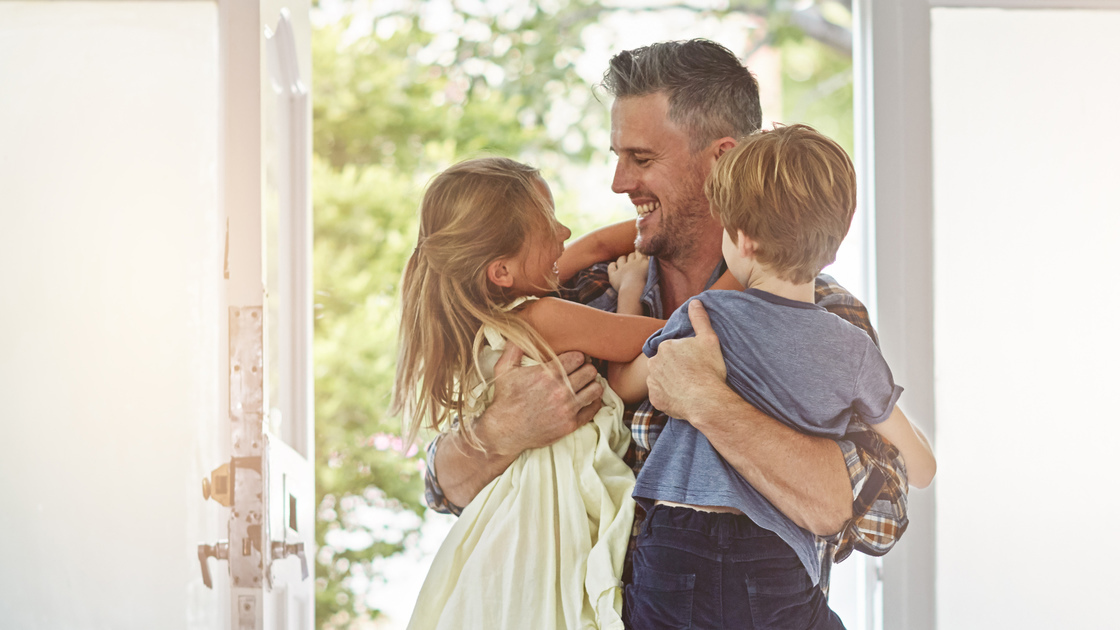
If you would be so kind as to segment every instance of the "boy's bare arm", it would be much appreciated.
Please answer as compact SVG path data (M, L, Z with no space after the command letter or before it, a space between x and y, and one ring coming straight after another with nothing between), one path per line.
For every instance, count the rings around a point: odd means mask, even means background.
M648 398L647 380L649 372L649 358L644 354L639 354L632 362L611 362L608 367L608 381L611 387L626 404L633 404Z
M726 369L719 343L700 301L695 299L689 306L689 315L696 333L695 337L661 342L655 357L649 360L649 400L655 407L674 417L686 419L705 436L722 456L778 509L800 526L820 536L836 534L852 516L852 491L850 478L840 449L833 440L806 435L767 416L745 401L726 384Z
M899 450L905 464L909 485L919 488L926 488L931 484L936 471L936 460L931 445L919 428L911 423L897 404L888 419L880 424L872 425L872 429L884 437Z

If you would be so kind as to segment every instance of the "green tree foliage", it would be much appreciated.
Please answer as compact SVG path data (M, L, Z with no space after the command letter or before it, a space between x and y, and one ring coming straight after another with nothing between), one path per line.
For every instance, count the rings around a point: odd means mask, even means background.
M395 369L399 278L416 239L416 207L428 178L457 160L486 153L513 156L544 167L546 175L563 161L583 161L608 152L601 139L609 125L604 106L593 97L593 88L575 72L584 29L610 12L661 9L618 9L585 0L454 0L406 0L352 4L337 0L316 9L317 15L333 14L313 30L315 349L316 382L317 586L316 618L319 628L355 627L378 614L361 600L361 585L377 579L374 560L400 552L416 533L422 512L421 452L400 446L400 420L385 416ZM794 11L762 0L694 10L719 16L738 11L773 19L774 28L755 43L779 45L792 62L783 82L786 121L810 121L851 148L850 63L842 47L805 36ZM386 528L383 521L393 514L405 516ZM553 106L561 100L568 104L566 116ZM837 2L819 3L835 14Z

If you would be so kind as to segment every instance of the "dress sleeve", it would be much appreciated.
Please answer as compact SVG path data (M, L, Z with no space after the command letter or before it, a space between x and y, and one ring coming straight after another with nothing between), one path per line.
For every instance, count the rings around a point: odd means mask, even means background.
M853 492L853 518L847 522L840 532L825 541L834 548L834 561L844 560L854 549L875 556L881 556L891 549L904 532L908 524L905 468L897 449L884 440L861 420L854 418L844 439L836 441L845 457ZM823 274L816 279L816 303L864 330L878 346L878 340L865 307L831 277Z

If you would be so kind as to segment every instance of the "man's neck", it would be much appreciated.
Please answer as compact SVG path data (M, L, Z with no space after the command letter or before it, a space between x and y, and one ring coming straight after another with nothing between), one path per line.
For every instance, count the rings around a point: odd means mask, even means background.
M699 251L685 261L669 260L659 260L659 275L663 313L666 318L687 300L705 290L713 273L723 260L719 249L707 248L708 254Z

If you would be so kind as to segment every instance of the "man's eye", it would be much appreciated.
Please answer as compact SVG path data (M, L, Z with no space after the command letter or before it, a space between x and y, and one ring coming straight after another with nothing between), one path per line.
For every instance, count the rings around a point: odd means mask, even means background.
M650 162L651 160L647 158L634 158L635 164L639 166L644 166Z

